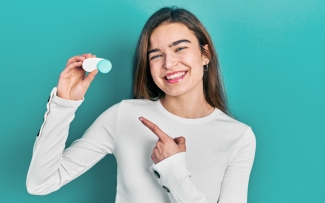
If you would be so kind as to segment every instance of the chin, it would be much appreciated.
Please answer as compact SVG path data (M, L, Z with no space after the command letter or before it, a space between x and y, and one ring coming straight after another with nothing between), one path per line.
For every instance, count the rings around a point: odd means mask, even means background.
M175 90L171 91L164 91L165 95L167 96L176 97L181 96L186 94L187 90Z

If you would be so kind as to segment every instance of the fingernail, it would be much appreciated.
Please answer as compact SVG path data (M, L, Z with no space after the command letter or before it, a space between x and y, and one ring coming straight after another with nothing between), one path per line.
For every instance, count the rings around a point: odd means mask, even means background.
M140 119L138 120L143 121L143 118L141 117L138 118Z

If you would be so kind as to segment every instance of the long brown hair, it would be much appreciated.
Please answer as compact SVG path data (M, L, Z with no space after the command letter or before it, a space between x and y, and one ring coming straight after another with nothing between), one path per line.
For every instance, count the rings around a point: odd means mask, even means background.
M226 95L221 77L220 68L216 52L211 39L207 31L202 24L196 17L195 15L185 9L174 7L164 7L154 13L148 20L144 26L137 44L133 60L133 97L139 99L146 99L157 100L164 96L165 94L154 82L150 72L149 62L147 53L149 48L149 43L150 37L154 29L163 23L180 23L188 27L196 36L200 45L201 53L208 57L210 61L208 65L208 70L204 72L203 81L203 86L205 98L210 105L219 109L228 115L232 116L227 106L227 100ZM208 50L203 48L204 45L208 45Z

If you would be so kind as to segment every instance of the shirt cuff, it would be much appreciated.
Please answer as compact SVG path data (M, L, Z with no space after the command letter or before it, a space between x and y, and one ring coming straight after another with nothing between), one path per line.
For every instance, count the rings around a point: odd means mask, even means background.
M81 104L84 100L68 100L61 98L57 96L57 87L54 87L51 92L50 97L49 95L47 106L46 104L47 110L44 115L43 122L43 123L38 133L37 132L37 136L38 138L41 133L42 135L43 128L47 120L47 118L50 112L56 109L58 108L56 107L68 109L75 111Z
M166 192L173 194L176 194L183 193L182 189L183 191L182 185L184 184L184 180L189 176L190 177L191 176L186 166L186 152L181 152L173 155L167 158L156 164L153 164L149 169L156 177L158 181L158 182Z
M66 107L71 107L75 108L79 107L84 100L86 98L84 98L81 100L70 100L64 99L60 97L57 96L57 87L54 87L51 93L49 100L50 103L52 103L52 102L58 105Z

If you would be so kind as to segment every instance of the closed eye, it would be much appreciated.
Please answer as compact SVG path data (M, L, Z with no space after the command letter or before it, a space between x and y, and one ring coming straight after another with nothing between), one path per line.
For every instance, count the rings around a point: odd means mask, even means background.
M151 57L150 60L157 58L163 55L155 55Z
M176 52L178 52L182 50L188 48L186 47L180 47L176 49Z

